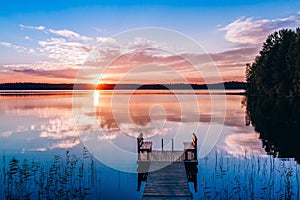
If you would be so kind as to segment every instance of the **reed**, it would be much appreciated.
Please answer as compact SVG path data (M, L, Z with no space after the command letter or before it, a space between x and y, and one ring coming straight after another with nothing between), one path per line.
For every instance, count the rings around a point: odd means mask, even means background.
M89 194L93 193L93 196L100 196L100 190L97 189L100 183L97 179L97 172L94 159L84 147L82 157L77 157L73 155L72 156L68 150L64 155L55 155L53 161L49 163L44 163L34 160L30 161L26 159L21 161L13 158L6 164L6 158L3 154L3 161L2 172L0 176L0 182L2 186L0 189L0 199L89 199Z
M199 170L198 179L200 183L198 186L198 192L194 194L194 199L299 199L299 165L292 159L286 159L284 160L276 158L272 156L264 157L252 156L250 157L246 155L238 158L228 157L224 157L222 152L216 152L214 157L210 158L200 159L198 166Z

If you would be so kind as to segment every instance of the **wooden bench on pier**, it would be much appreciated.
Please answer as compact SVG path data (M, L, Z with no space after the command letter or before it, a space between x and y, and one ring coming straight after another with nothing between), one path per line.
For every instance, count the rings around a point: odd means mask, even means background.
M186 160L197 160L197 138L194 132L192 135L192 142L183 142L184 148L184 159ZM189 159L189 153L192 154L191 158Z
M152 150L152 142L150 141L144 141L143 136L143 135L141 132L137 139L137 144L139 157L140 159L140 153L148 152L147 153L147 158L149 158L149 152L153 151Z

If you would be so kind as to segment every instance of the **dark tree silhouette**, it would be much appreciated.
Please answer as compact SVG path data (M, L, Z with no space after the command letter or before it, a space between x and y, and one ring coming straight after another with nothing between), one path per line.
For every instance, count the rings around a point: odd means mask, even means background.
M285 29L275 32L269 36L263 45L262 49L260 53L252 64L247 64L246 76L247 82L247 91L248 95L265 95L274 97L281 96L299 96L300 92L300 45L300 30L299 28L295 31Z
M294 158L300 163L299 133L300 127L300 98L277 98L277 99L261 97L252 97L247 99L247 109L251 122L254 127L256 131L260 133L260 138L267 153L272 155L276 157L289 158Z
M294 157L299 163L300 159L300 151L298 142L300 126L300 49L300 28L295 31L286 29L281 30L270 35L265 42L260 53L252 64L247 64L246 74L247 82L247 112L252 123L256 131L260 133L260 138L262 141L265 149L268 153L278 157Z

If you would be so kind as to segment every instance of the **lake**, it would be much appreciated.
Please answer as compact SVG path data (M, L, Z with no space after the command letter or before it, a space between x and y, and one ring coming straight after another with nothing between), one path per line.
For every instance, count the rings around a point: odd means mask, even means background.
M166 91L138 90L133 92L123 91L6 91L0 92L0 156L0 199L39 199L71 198L76 199L142 199L144 182L138 192L137 157L136 137L142 132L145 139L153 141L153 149L158 150L162 148L161 139L165 140L163 146L164 150L170 150L174 140L173 149L183 150L183 141L190 141L192 133L196 133L199 143L197 185L190 183L190 189L195 199L260 199L299 198L299 166L297 162L299 154L298 148L292 148L293 144L285 148L283 140L265 133L278 131L299 132L298 107L293 107L289 113L289 106L284 106L279 116L294 116L291 112L297 108L294 115L297 121L292 123L285 122L291 130L279 124L283 120L276 117L278 128L269 116L276 116L276 110L263 117L267 111L262 112L261 106L273 110L261 102L247 108L247 98L238 91L226 91L227 95L222 91L209 92L205 90L195 92L187 91L170 92ZM274 129L267 129L270 125Z

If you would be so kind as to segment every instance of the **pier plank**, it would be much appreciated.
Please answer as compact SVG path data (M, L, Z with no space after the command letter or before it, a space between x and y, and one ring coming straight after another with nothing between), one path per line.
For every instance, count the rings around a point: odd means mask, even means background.
M156 171L149 172L148 177L144 191L143 195L143 199L147 200L162 199L162 200L167 199L180 199L184 200L188 199L192 199L192 195L189 188L184 162L175 162L171 163L155 162L150 162L150 168L158 168L167 164L170 164L165 167Z

